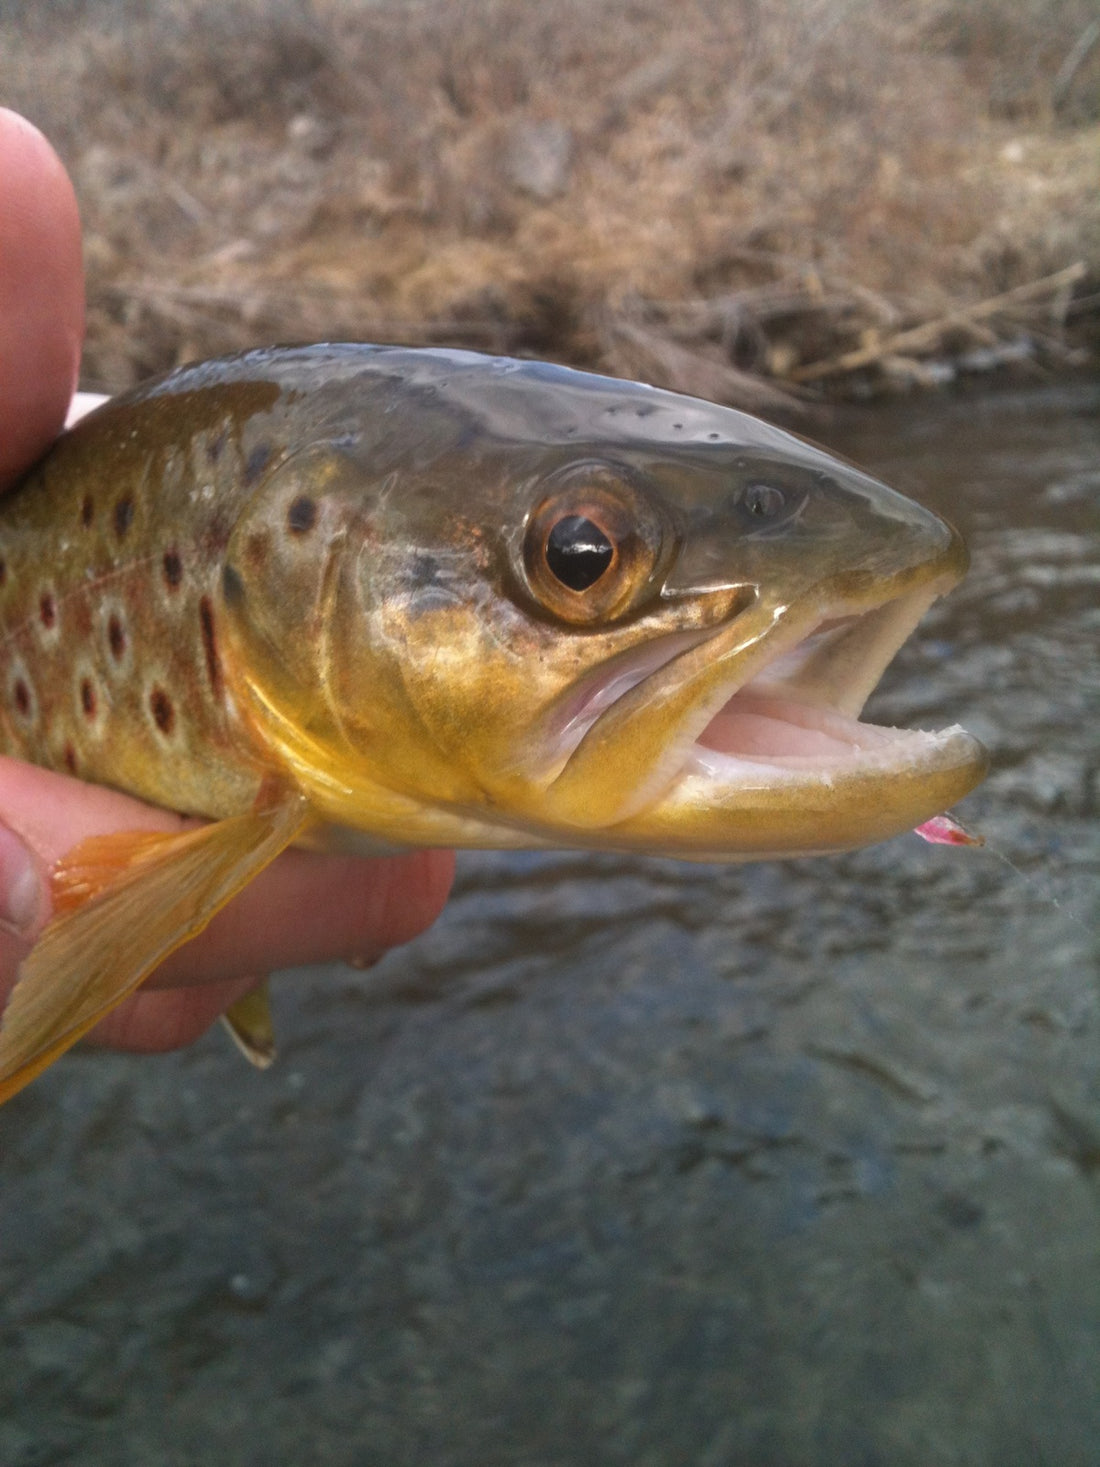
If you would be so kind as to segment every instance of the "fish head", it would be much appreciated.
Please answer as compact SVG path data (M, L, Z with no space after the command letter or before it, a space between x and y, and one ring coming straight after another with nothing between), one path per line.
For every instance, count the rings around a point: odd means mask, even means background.
M943 520L822 450L731 409L564 369L439 353L436 374L405 375L397 388L412 429L369 431L348 407L337 419L343 434L315 441L278 467L237 529L227 567L227 606L254 720L331 820L407 839L489 845L595 845L724 860L849 848L895 834L946 808L982 778L986 754L962 729L928 733L879 729L857 719L868 694L932 601L958 581L967 563L961 539ZM258 536L267 544L263 578L248 576L248 544Z

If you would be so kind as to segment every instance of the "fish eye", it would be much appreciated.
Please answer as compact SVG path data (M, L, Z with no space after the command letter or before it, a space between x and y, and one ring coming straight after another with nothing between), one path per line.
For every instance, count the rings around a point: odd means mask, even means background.
M675 549L676 536L656 502L630 471L613 464L588 461L571 465L542 481L543 498L533 506L525 524L518 569L526 590L546 613L570 625L595 627L616 621L634 611L659 589L658 571Z
M752 517L764 520L777 518L783 511L786 504L786 497L783 490L771 484L757 481L749 484L744 493L743 503L746 510Z
M610 539L593 521L581 515L567 515L552 526L546 541L545 552L546 563L552 574L565 586L574 592L583 592L596 583L605 573L614 559L615 549Z

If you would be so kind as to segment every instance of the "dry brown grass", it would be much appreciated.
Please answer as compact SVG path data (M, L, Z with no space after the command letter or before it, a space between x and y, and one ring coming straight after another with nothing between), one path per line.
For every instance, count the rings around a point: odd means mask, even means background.
M21 109L53 136L74 173L86 220L91 311L87 366L92 383L114 388L176 361L266 340L331 336L450 342L594 365L768 410L789 402L799 379L845 390L916 379L978 349L993 361L1006 340L1033 364L1066 361L1095 315L1100 278L1100 42L1068 67L1095 17L1095 0L678 0L325 0L224 5L212 0L38 0L0 10L0 100ZM1084 275L969 318L958 310L1081 261ZM943 322L903 349L893 337L927 322ZM850 372L834 364L859 347L867 361Z

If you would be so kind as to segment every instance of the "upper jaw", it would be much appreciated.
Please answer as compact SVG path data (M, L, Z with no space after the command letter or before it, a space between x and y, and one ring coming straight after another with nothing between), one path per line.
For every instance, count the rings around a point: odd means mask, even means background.
M747 678L729 687L731 696L738 692L777 697L820 708L854 721L903 643L908 639L942 589L937 585L915 588L863 610L837 608L804 631L793 644L777 652Z

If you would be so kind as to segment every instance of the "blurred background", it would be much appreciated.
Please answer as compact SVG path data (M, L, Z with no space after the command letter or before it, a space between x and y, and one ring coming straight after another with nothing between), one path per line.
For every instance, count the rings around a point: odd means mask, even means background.
M175 362L264 342L347 336L530 354L653 380L793 422L955 520L973 549L972 572L904 648L867 710L881 723L968 726L991 748L993 772L959 814L988 839L984 851L930 847L910 836L845 857L725 868L578 853L462 856L454 899L433 931L368 974L320 968L275 983L282 1060L263 1076L245 1069L219 1033L158 1060L75 1052L0 1111L0 1463L3 1467L335 1464L339 1467L1096 1467L1100 1462L1100 670L1100 12L1093 0L468 0L217 4L186 0L0 0L0 97L49 132L74 175L86 225L90 314L84 385L111 392Z
M4 0L0 7L0 95L50 134L74 174L84 213L91 308L85 385L115 391L153 370L262 341L329 337L445 343L554 357L749 406L779 406L813 384L849 394L1019 361L1065 366L1100 318L1100 14L1089 0L684 0L671 11L665 0L239 0Z

